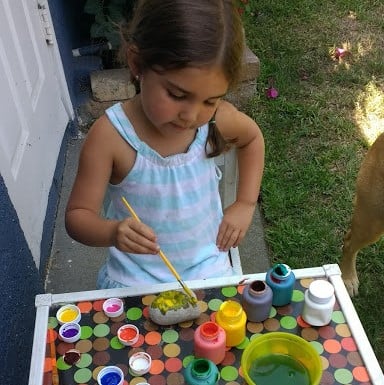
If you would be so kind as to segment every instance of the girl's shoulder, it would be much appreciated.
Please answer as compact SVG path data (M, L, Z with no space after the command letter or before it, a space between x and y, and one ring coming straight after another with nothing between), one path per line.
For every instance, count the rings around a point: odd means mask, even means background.
M243 112L237 109L232 103L222 100L218 107L215 115L215 119L216 125L222 136L226 139L230 140L234 140L239 143L243 143L243 140L247 141L250 135L257 135L259 131L259 127L255 121Z

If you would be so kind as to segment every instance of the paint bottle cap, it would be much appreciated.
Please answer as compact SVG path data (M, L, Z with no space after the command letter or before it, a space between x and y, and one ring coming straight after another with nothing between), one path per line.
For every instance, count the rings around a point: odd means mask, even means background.
M110 298L103 302L103 310L105 314L109 317L117 317L121 315L123 313L124 309L124 305L123 301L119 298Z
M99 385L106 385L110 384L123 385L124 381L124 374L123 372L119 367L115 366L107 366L100 370L97 376L97 381Z
M59 330L59 336L62 341L69 343L73 343L79 340L81 335L81 328L79 324L77 323L66 323L62 325L61 326Z
M129 360L129 364L132 374L136 376L140 376L146 373L150 370L152 360L150 355L144 352L137 352L132 355Z
M138 341L139 337L139 331L137 327L135 325L131 324L127 324L122 326L118 329L117 335L119 340L122 344L126 346L130 346L134 344Z
M81 311L76 305L70 304L60 307L56 314L56 317L61 326L62 325L66 323L79 323L81 319Z

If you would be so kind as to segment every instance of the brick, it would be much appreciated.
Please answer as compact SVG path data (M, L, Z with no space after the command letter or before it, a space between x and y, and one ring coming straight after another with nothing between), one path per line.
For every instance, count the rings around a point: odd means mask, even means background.
M128 69L124 68L120 69L111 69L98 71L94 71L90 74L91 86L93 97L96 101L104 102L107 101L118 101L133 98L136 94L135 86L133 84L130 80L130 73Z

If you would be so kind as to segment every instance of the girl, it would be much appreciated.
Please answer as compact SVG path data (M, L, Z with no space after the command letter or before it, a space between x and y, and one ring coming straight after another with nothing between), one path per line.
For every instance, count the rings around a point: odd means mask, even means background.
M99 273L97 288L108 288L175 281L157 253L161 248L184 280L232 275L228 254L228 248L237 246L243 238L251 222L259 192L264 164L264 141L259 128L253 120L222 99L240 76L242 62L244 37L240 18L232 0L140 0L129 29L122 31L123 40L122 49L125 54L130 72L140 91L132 100L112 106L91 128L82 149L78 171L66 210L66 227L69 235L78 241L91 246L109 246L109 257ZM218 188L220 173L213 159L231 145L236 145L239 171L237 199L223 214ZM122 197L126 198L141 219L141 223L130 216L122 201ZM105 217L101 215L103 200L108 203Z

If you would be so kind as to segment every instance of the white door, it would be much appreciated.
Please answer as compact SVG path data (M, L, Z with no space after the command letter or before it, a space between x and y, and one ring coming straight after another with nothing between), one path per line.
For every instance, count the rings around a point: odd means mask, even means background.
M65 82L57 45L54 35L49 43L46 39L45 28L41 20L43 16L48 26L51 21L47 2L34 0L0 0L0 172L4 179L10 197L16 210L22 228L36 264L38 267L40 262L40 245L44 220L46 213L49 192L64 132L73 112ZM0 232L6 230L0 224Z

